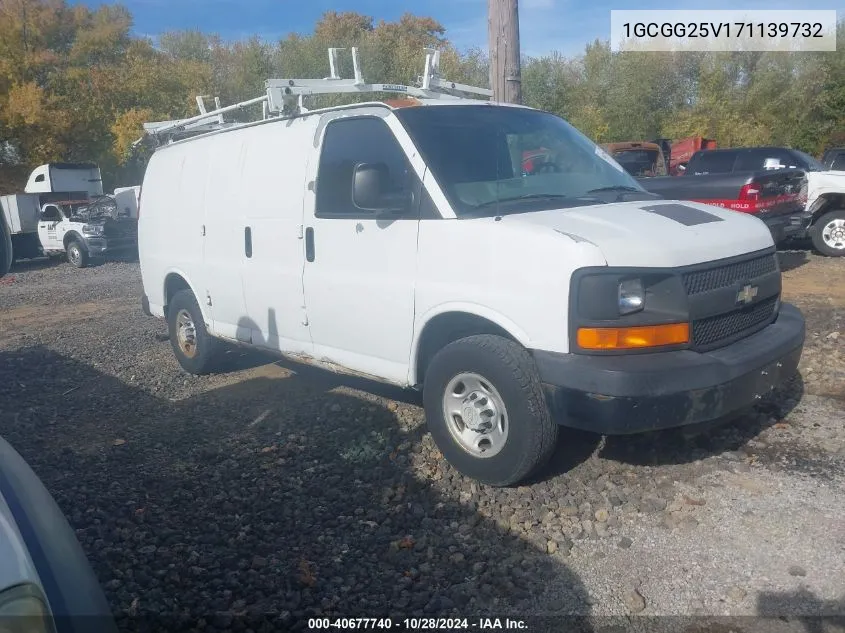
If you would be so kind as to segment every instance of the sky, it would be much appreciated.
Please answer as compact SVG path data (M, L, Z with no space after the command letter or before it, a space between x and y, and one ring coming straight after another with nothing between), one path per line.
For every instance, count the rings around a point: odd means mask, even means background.
M358 12L377 19L394 20L406 12L432 17L445 26L448 38L461 49L487 46L487 0L157 0L121 0L135 18L135 34L153 37L168 30L196 29L221 35L224 39L240 39L256 35L268 40L277 40L292 32L309 34L322 13L329 10ZM593 0L519 0L521 50L524 55L537 56L556 51L568 56L580 54L588 42L610 37L610 9L633 9L796 9L795 0L745 0L741 5L733 0ZM814 0L807 8L845 11L845 0ZM88 0L81 3L96 7L100 2Z

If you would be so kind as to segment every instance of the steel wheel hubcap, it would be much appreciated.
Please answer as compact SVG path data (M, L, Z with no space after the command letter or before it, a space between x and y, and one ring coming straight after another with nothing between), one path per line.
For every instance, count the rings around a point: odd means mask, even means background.
M183 309L177 315L176 325L177 343L184 355L191 358L195 356L197 351L196 329L191 315L188 311Z
M501 451L506 442L509 429L506 407L501 396L488 380L475 373L461 373L453 378L446 387L443 398L443 412L446 423L452 437L461 448L474 457L483 458L493 457Z
M831 248L839 250L845 249L845 219L834 219L825 225L821 232L824 243Z
M80 258L80 254L78 248L72 245L69 250L69 257L72 263L77 264Z

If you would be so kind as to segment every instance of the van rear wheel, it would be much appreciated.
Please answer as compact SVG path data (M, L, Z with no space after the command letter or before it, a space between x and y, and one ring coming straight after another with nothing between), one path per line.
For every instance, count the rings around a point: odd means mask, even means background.
M495 335L477 335L458 340L446 346L436 354L426 372L423 395L427 424L435 442L447 461L461 473L482 483L494 486L509 486L524 480L547 462L556 446L558 427L551 416L534 362L526 350L513 341Z
M183 290L176 293L172 298L168 307L168 321L170 342L177 360L182 368L189 373L197 375L206 374L213 370L218 357L219 342L207 333L203 316L195 297L191 291Z

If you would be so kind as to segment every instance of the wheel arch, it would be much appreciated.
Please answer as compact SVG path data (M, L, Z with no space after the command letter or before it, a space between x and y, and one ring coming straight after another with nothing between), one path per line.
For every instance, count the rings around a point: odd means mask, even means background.
M474 304L449 304L431 310L419 320L412 344L412 351L409 367L409 385L419 386L423 383L427 367L436 353L445 346L454 341L467 336L482 334L493 334L512 340L526 348L529 339L526 333L511 320L497 312Z
M201 298L194 285L188 281L188 277L182 270L171 270L165 274L162 288L163 290L163 302L162 306L165 318L168 316L168 307L173 297L178 292L182 290L189 290L194 296L207 326L210 321L210 316Z
M87 249L85 241L81 234L74 230L72 230L67 232L63 238L63 245L65 249L67 249L71 241L77 241L82 247Z
M810 222L810 226L814 225L820 217L831 211L841 209L845 209L845 193L829 192L820 195L814 202Z

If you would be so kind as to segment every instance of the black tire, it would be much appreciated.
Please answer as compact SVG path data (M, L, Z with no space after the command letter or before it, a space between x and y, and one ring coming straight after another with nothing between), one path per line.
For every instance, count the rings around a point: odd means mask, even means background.
M543 466L551 456L557 442L558 426L551 416L534 361L525 349L513 341L494 335L476 335L461 339L446 346L435 355L427 369L423 390L424 406L428 427L436 444L448 462L459 472L482 483L494 486L510 486L523 480ZM478 374L500 396L506 410L507 434L498 453L485 457L475 456L461 445L449 427L454 423L446 420L444 409L444 395L451 382L463 373ZM464 404L484 401L483 395L481 400L464 399Z
M202 313L194 295L190 290L183 290L176 293L169 303L167 316L170 342L177 360L182 368L190 374L199 375L210 373L214 368L218 359L218 353L220 348L219 341L208 334ZM193 332L191 336L191 327L184 319L189 318ZM182 335L179 329L183 329Z
M837 248L825 241L825 229L831 222L840 221L845 226L845 210L840 209L831 211L821 216L812 226L810 230L810 235L814 248L820 253L826 256L833 257L841 256L845 255L845 240L842 240L843 247Z
M85 268L89 263L90 258L88 253L84 246L77 240L71 240L68 244L66 250L68 261L77 268Z

